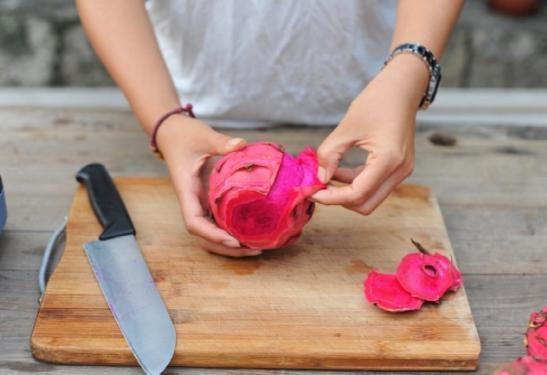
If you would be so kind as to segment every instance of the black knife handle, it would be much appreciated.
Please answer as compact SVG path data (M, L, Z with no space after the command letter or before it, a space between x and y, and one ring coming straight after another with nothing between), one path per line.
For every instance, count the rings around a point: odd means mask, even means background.
M76 175L77 181L84 184L87 190L90 201L94 211L104 230L99 237L100 240L105 240L126 235L135 235L135 229L121 197L108 172L102 164L94 163L84 166Z

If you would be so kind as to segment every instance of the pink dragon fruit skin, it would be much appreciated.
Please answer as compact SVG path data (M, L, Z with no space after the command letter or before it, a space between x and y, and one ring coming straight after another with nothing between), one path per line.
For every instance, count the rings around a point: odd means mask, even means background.
M373 270L368 275L364 283L365 296L367 301L386 311L393 312L400 312L418 310L422 307L423 300L414 297L404 289L402 288L395 275L389 274L384 274Z
M446 260L444 263L449 269L452 274L453 279L453 283L449 289L449 291L456 292L463 284L463 278L460 272L456 267L453 262L448 260L447 258L443 256Z
M411 240L412 244L417 248L419 252L409 253L402 258L397 268L396 273L398 279L402 287L415 297L422 299L426 301L437 302L442 298L447 291L457 291L463 284L463 279L459 271L451 260L438 252L433 254L412 238Z
M365 279L365 297L370 302L385 310L394 312L420 309L424 301L439 302L448 291L456 292L463 284L463 279L460 272L449 258L439 253L432 254L419 243L411 239L412 243L420 251L407 254L400 261L395 274L381 274L374 271Z
M397 277L403 288L416 297L428 301L439 301L448 290L458 290L462 283L461 276L450 260L441 254L436 253L432 255L420 253L410 253L403 257L396 271Z
M547 305L541 311L532 313L529 320L529 325L526 334L525 342L529 356L533 357L539 361L547 362Z
M530 356L526 356L518 358L513 362L505 365L500 369L493 373L492 375L547 375L547 363L543 363L537 360Z
M547 375L547 363L539 361L529 356L527 356L519 359L518 361L527 367L527 375Z
M224 156L216 163L210 177L209 196L209 204L214 218L218 226L226 230L248 248L257 249L272 249L282 247L292 243L298 239L305 225L309 220L313 212L313 203L306 198L325 186L317 178L318 163L315 151L311 148L307 148L295 157L285 152L279 145L265 142L258 142Z

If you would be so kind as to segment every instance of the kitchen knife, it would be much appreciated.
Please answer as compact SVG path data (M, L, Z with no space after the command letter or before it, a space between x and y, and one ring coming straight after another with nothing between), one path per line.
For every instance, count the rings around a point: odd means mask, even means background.
M85 251L107 303L124 337L141 367L148 374L160 374L168 365L174 353L176 341L176 332L165 305L157 289L135 238L135 230L125 206L109 174L103 164L88 164L76 174L77 181L85 185L93 209L103 228L98 240L84 244Z

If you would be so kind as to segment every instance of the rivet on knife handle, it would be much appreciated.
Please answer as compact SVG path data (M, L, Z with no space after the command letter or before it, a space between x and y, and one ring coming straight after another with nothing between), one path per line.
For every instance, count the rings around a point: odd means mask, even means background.
M92 207L103 228L103 232L99 237L100 240L105 240L122 236L135 234L135 230L126 208L107 170L102 164L97 163L93 163L85 166L77 173L76 177L77 181L84 184L87 190Z

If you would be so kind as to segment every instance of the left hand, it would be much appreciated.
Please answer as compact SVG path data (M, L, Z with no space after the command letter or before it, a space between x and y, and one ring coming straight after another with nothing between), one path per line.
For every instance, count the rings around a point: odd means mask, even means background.
M414 165L414 148L415 116L429 78L427 68L416 56L402 54L394 58L369 84L351 104L346 114L340 123L318 148L319 168L319 178L324 182L335 180L349 184L344 186L331 186L314 194L312 199L320 203L330 205L340 205L365 215L372 213L399 183L412 173ZM345 153L352 147L358 147L368 151L366 164L354 169L339 167L339 163Z

